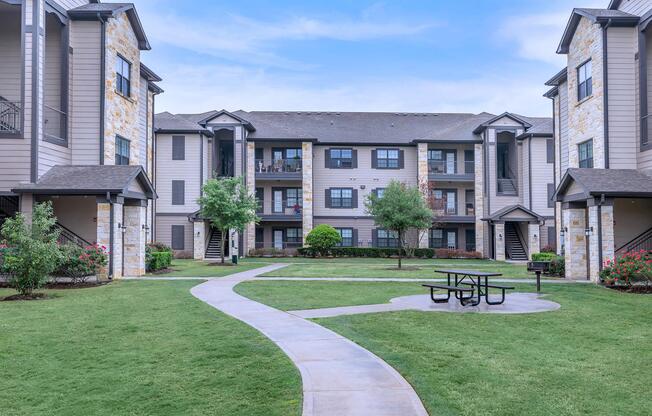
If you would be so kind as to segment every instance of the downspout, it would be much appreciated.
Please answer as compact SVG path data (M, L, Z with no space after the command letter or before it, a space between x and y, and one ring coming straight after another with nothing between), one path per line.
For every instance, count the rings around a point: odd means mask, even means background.
M608 52L607 54L608 41L607 30L611 23L610 19L603 28L603 96L604 118L604 144L605 148L604 153L605 160L604 163L605 169L609 169L609 119L608 96Z
M114 205L109 192L108 191L106 195L110 208L110 230L109 253L110 257L109 266L109 279L113 279L114 273Z
M105 87L106 79L106 22L98 12L97 17L101 25L101 48L100 73L101 77L100 88L100 121L99 164L104 165L105 127L105 105L106 85Z
M152 116L152 181L155 191L156 189L156 175L157 163L156 154L157 156L156 147L155 118L155 102L156 94L152 94L152 108L151 112ZM152 199L151 222L151 238L152 242L156 241L156 214L157 200L155 195Z
M602 206L605 202L605 196L606 195L602 194L598 203L597 211L598 219L597 217L598 225L598 241L599 269L600 273L603 269L603 256L602 233Z
M39 103L39 91L43 86L38 79L44 75L41 73L39 64L41 51L39 45L41 34L41 24L40 19L41 13L39 8L40 2L34 0L32 10L32 67L31 82L32 86L31 131L31 154L30 177L30 182L36 183L38 179L39 157L39 127L42 132L43 124L39 125L39 113L42 109L42 102ZM22 7L26 7L25 3Z
M529 197L529 209L533 210L532 201L533 200L532 195L532 161L531 144L534 137L532 134L528 140L528 181L529 185L528 189Z

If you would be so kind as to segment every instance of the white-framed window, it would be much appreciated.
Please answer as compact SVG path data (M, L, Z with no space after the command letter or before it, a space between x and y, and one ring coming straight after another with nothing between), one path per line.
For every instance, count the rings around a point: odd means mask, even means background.
M131 67L131 63L124 58L118 54L116 61L116 91L120 94L129 98L131 90L130 85Z
M331 208L353 208L353 190L350 188L332 188L330 190Z
M377 164L377 168L382 169L395 169L399 168L399 149L378 149L376 152Z
M578 88L578 101L581 101L586 98L592 95L592 62L593 61L589 60L577 68Z
M594 168L593 155L593 141L592 139L585 142L578 144L578 152L579 168Z
M330 149L330 168L353 168L353 149Z
M377 247L384 248L398 248L398 235L396 231L391 231L384 229L377 229Z
M338 246L343 247L353 247L354 243L353 238L353 229L351 228L336 228L341 237L341 243L338 244Z

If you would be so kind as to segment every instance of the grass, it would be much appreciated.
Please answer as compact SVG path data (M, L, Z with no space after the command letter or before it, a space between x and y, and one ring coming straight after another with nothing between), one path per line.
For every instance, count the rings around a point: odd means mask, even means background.
M434 273L435 268L443 268L472 269L482 271L502 273L504 278L533 278L532 274L527 273L525 265L514 264L485 260L454 260L449 259L433 260L410 259L403 262L404 269L398 271L396 259L368 259L364 258L358 259L349 258L343 259L311 259L297 258L295 259L283 259L292 265L285 268L264 274L263 277L348 277L371 278L428 278L445 277ZM249 259L248 264L254 264L258 259Z
M134 281L114 283L98 288L47 292L53 299L28 302L0 302L0 415L199 415L212 414L235 415L299 415L301 411L301 384L299 374L291 362L272 342L250 327L217 311L192 297L188 290L197 282L179 281L171 282ZM0 298L9 295L14 291L0 289Z
M173 259L170 272L160 273L151 273L147 276L160 277L223 277L228 275L245 271L264 266L262 263L255 263L243 262L233 266L229 261L225 265L189 259Z
M652 332L652 297L620 293L593 286L547 284L544 289L551 299L563 305L559 311L527 315L455 314L408 311L348 316L315 320L320 324L336 331L380 356L396 369L413 385L432 415L548 415L553 414L576 415L645 415L652 406L649 386L652 381L652 353L648 345ZM248 282L237 287L239 292L285 309L298 309L384 302L393 297L423 292L413 284L402 283L332 282ZM534 290L533 285L519 285L518 291Z

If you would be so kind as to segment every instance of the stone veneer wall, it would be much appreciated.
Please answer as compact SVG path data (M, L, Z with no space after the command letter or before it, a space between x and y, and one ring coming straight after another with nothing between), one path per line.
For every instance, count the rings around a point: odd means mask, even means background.
M247 194L255 194L255 142L247 142L246 149L246 158L247 162L246 173ZM243 252L246 256L250 250L255 249L255 242L256 232L255 234L256 224L252 223L247 225Z
M139 141L138 104L138 93L140 86L139 70L140 66L140 51L138 47L138 41L125 13L121 13L118 17L108 20L106 27L106 50L105 111L104 158L104 163L108 165L115 164L115 136L119 135L131 141L130 158L130 164L144 164L145 161L138 160L140 152L138 150ZM115 69L118 53L131 63L131 97L124 97L116 92L116 74Z
M417 158L418 186L427 202L429 198L429 191L428 187L429 183L428 148L428 143L418 143L417 150ZM420 248L429 248L429 232L427 232L425 236L419 236L420 238L418 243Z
M540 252L541 232L541 226L537 223L535 224L528 224L528 248L529 250L528 257L531 261L532 257L532 254Z
M585 209L581 208L574 208L563 210L564 222L568 228L565 238L566 238L565 263L566 265L566 278L573 279L586 279L587 275L587 259L585 230L586 226L585 213Z
M198 260L204 260L205 256L206 248L206 226L204 221L196 221L192 223L193 225L193 259Z
M125 276L134 277L145 275L145 260L146 232L143 227L146 220L146 206L124 206L124 223L123 225L127 227L124 234L124 272Z
M483 146L482 144L474 144L475 174L475 220L476 242L476 251L480 253L485 257L489 257L488 247L485 246L485 239L487 235L487 230L488 224L481 219L485 216L484 209L484 169Z
M505 223L496 223L495 226L494 238L495 240L495 260L500 261L505 261L506 257L505 252Z
M123 204L114 204L114 223L113 225L114 239L113 249L111 250L110 236L111 230L110 223L111 225L111 205L108 203L97 203L97 244L109 248L109 262L113 262L113 277L116 278L122 277L122 231L119 227L122 222Z
M302 175L303 201L302 214L303 228L302 232L303 236L303 241L306 241L307 235L313 228L313 146L312 142L302 142Z
M569 167L578 167L578 144L587 140L593 139L594 168L604 168L604 108L603 67L603 53L602 30L598 24L593 24L587 19L583 17L580 22L570 46L568 56L568 129L569 151ZM592 60L592 85L593 95L578 103L578 80L576 68L588 60Z

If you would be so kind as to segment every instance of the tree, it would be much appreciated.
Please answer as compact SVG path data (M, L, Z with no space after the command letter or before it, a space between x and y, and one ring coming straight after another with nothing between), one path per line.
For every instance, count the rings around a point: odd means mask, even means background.
M398 268L402 268L402 253L406 245L406 232L411 229L426 229L431 226L433 214L418 187L411 187L394 180L385 188L382 198L372 193L366 198L365 205L368 213L373 216L376 224L385 229L396 233L399 241L399 249Z
M306 242L314 252L318 252L322 255L327 255L330 250L342 241L341 237L337 230L328 224L321 224L311 230L306 238Z
M6 220L2 228L2 236L6 241L8 249L4 257L3 269L9 274L9 284L23 296L31 298L33 291L42 287L47 281L49 277L61 264L62 256L58 246L59 230L55 228L56 221L51 202L46 202L34 206L31 224L23 213L19 213L14 217Z
M258 203L255 195L249 195L245 186L241 178L220 178L216 179L210 179L202 188L202 195L198 201L201 207L201 213L202 217L210 221L211 225L215 228L221 231L221 262L225 263L225 242L229 232L232 229L243 232L247 225L252 222L257 223L259 219L256 214Z

